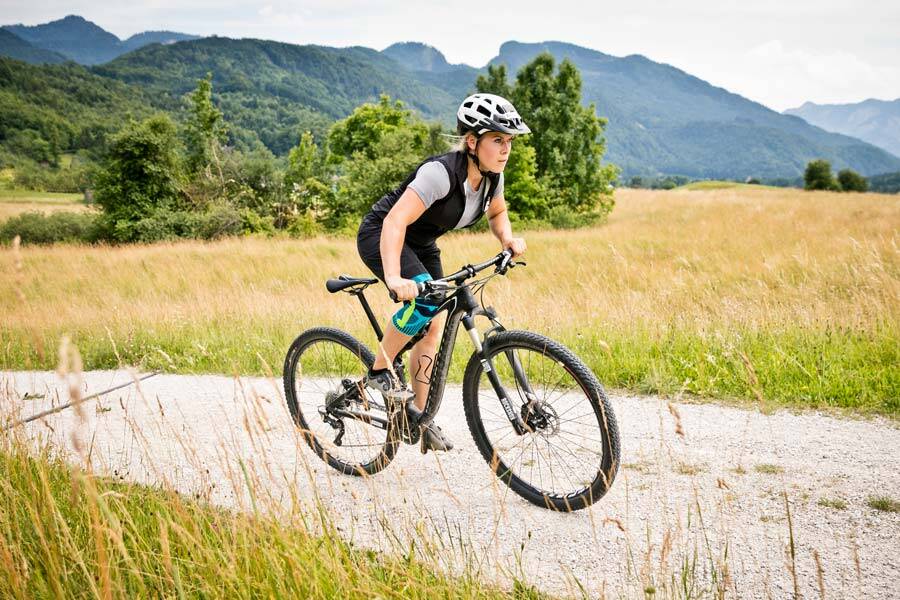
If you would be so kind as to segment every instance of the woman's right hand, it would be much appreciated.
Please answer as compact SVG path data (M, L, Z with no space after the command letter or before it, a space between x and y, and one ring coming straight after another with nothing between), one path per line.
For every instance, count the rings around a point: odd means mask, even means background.
M396 296L398 301L412 300L419 295L418 287L415 281L409 279L405 279L399 276L389 276L384 280L387 286Z

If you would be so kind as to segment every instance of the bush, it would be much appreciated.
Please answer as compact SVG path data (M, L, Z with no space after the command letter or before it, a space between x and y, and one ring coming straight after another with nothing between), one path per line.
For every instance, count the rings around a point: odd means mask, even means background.
M93 243L103 238L103 231L101 219L95 213L82 213L58 212L47 215L39 212L28 212L9 219L0 226L0 242L8 243L12 241L16 235L20 236L22 243L31 244L50 244L64 242L76 242Z
M868 183L865 177L864 177L850 169L844 169L838 172L838 181L842 190L848 192L866 192L868 189Z
M603 218L606 213L588 212L576 212L565 206L556 206L550 210L548 219L554 228L561 229L574 229L589 226L595 224Z
M825 160L813 160L807 164L804 175L804 189L809 190L824 190L839 191L839 187L832 175L830 162Z

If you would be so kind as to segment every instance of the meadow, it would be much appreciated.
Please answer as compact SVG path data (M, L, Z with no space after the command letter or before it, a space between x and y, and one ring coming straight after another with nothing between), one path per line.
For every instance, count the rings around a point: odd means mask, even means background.
M900 252L900 197L874 194L842 194L742 186L669 191L619 190L609 222L593 228L567 231L524 231L527 266L491 282L484 293L485 303L497 308L506 327L535 330L560 340L581 356L608 387L679 397L755 403L763 407L805 407L896 416L900 411ZM354 298L326 293L323 281L341 273L368 277L351 238L323 237L305 240L251 238L127 246L71 246L4 248L0 254L0 314L0 369L53 369L60 337L68 333L83 354L85 369L112 368L122 363L186 373L264 374L270 369L277 373L291 339L312 325L342 327L373 346L375 340ZM441 239L445 270L488 258L500 249L490 234L456 234ZM380 316L396 310L380 286L366 293ZM461 338L451 376L458 379L470 351Z
M89 206L85 204L83 194L44 192L38 192L23 190L0 189L0 223L9 218L28 212L40 212L46 214L57 211L80 212L89 210Z

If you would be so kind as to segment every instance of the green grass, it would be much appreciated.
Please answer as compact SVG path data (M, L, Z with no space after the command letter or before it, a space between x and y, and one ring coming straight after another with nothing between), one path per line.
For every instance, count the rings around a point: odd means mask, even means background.
M869 507L882 512L900 512L900 502L888 496L875 496L869 498L867 503Z
M471 576L447 577L413 557L391 558L349 547L325 519L316 525L325 535L313 535L299 511L278 519L226 511L167 491L95 477L44 456L34 459L14 446L0 451L0 598L50 597L187 598L208 597L239 598L508 598L514 595L485 585ZM518 585L516 597L543 597L530 587Z
M757 184L749 184L736 182L716 180L698 181L674 188L677 190L700 191L712 190L735 189L758 189L777 190L777 187Z
M765 409L783 406L846 410L900 416L900 355L896 333L886 331L876 335L839 331L786 331L729 332L727 337L707 337L680 330L654 333L637 329L602 335L611 350L607 353L592 335L563 334L554 336L583 358L607 388L631 389L639 392L668 395L686 393L701 398L732 399L741 402L753 401L761 393ZM266 375L265 362L278 376L288 347L303 328L290 322L236 322L199 318L175 328L147 322L142 329L111 330L114 347L107 335L90 330L56 328L38 333L24 329L0 328L0 364L6 369L55 369L57 340L68 332L78 347L88 369L114 369L120 361L146 368L186 374L215 373ZM472 350L467 337L459 336L450 373L451 382L459 383ZM353 333L374 349L374 336L360 325ZM741 354L747 357L755 370L757 384L750 376Z
M69 193L43 192L30 190L10 189L0 189L0 203L9 203L52 204L75 204L83 202L84 198L83 194L79 193Z
M838 498L832 499L824 498L820 498L817 503L820 506L827 508L831 508L837 510L845 510L848 506L847 502L843 500Z

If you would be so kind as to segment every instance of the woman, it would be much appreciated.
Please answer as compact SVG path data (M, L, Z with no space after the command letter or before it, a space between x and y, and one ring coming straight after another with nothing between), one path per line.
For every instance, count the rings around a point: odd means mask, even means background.
M359 253L365 263L404 304L387 325L379 351L366 379L367 385L385 394L393 402L414 403L415 410L424 410L431 378L431 370L442 324L437 322L410 351L409 371L412 377L412 392L400 389L388 368L399 351L433 319L438 306L419 298L410 310L410 301L418 296L417 282L444 277L436 239L448 231L471 226L487 213L491 230L503 247L519 257L526 249L525 240L513 237L503 193L503 174L515 135L531 133L513 106L502 97L490 94L474 94L464 100L457 112L457 129L462 138L459 150L427 159L395 190L382 197L362 220L357 239ZM449 450L454 446L433 423L422 433L423 450Z

